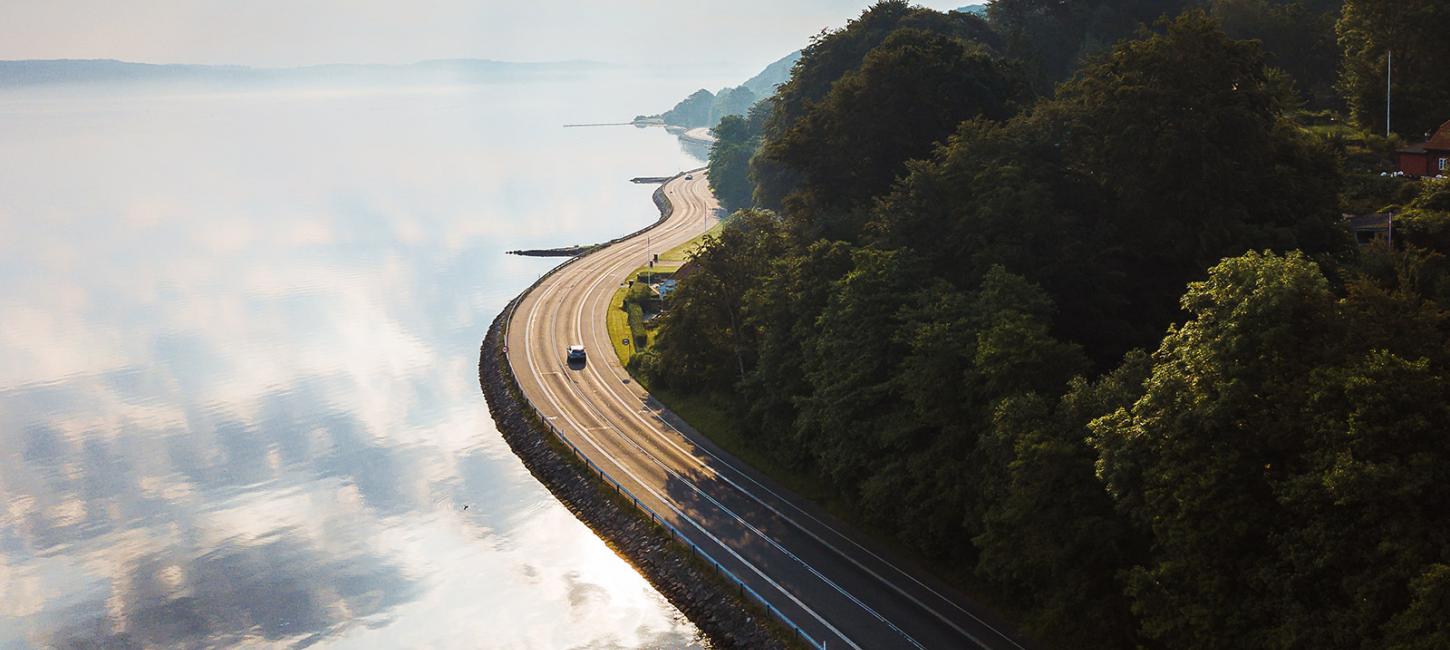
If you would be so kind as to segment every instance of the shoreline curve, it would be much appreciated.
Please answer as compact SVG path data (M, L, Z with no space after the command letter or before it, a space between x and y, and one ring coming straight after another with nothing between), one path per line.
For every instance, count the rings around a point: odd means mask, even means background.
M479 379L490 413L506 443L536 479L578 519L637 570L717 647L726 648L785 648L768 615L749 602L664 532L663 528L614 494L608 485L576 459L548 432L525 400L505 356L505 333L517 304L546 279L583 255L558 265L516 296L492 322L480 348ZM637 236L666 222L674 211L661 186L652 196L662 215L656 222L599 246L603 247ZM700 170L682 172L671 179Z

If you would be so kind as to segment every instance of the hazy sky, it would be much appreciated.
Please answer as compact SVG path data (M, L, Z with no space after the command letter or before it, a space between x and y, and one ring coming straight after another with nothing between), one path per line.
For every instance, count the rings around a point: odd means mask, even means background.
M108 58L157 63L225 63L272 66L326 63L401 63L433 58L486 58L523 61L581 59L634 63L668 60L684 63L729 63L748 67L761 65L804 45L810 35L825 27L838 27L869 4L869 0L628 0L603 1L557 0L286 0L4 0L0 2L0 59L59 58ZM969 3L973 0L921 0L922 5L944 10Z

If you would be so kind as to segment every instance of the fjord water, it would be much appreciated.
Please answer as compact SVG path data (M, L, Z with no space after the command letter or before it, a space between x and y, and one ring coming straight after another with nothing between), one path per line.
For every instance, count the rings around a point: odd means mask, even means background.
M699 158L662 130L626 127L563 129L564 122L614 121L669 105L690 88L615 70L581 77L485 84L367 87L64 89L0 91L0 597L0 647L306 645L318 642L355 647L681 647L698 643L697 630L530 477L496 432L477 383L478 345L490 321L511 297L558 261L504 256L503 250L593 242L639 228L656 218L648 187L626 181L699 166Z

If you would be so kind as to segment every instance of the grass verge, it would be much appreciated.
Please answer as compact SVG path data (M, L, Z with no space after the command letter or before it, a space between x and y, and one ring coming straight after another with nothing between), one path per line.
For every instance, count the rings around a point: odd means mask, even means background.
M649 273L652 269L647 266L642 266L631 273L611 297L606 323L612 346L617 357L624 366L628 367L631 359L637 351L630 340L631 336L627 312L624 306L624 299L628 290L628 281L635 280L643 273ZM718 236L725 224L726 220L719 220L713 227L693 238L660 254L655 270L662 272L675 270L686 261L706 236ZM651 329L648 336L648 343L652 345L654 341L654 333Z
M847 503L839 498L839 492L831 489L826 483L783 462L780 457L755 445L741 426L739 420L730 415L725 397L716 395L688 394L650 386L646 379L630 374L658 400L703 435L727 452L793 492L825 508L836 516L846 519L843 515L849 511Z
M652 269L648 267L641 267L630 274L622 285L614 293L610 299L610 307L606 315L606 329L615 353L620 362L627 368L634 354L640 352L635 347L627 309L624 303L630 281L638 281L641 275L647 276L652 273L673 273L674 268L661 263ZM646 328L646 347L654 344L656 332L653 328Z
M627 290L626 286L620 286L610 299L610 308L607 313L606 322L608 335L615 353L620 362L627 368L634 353L634 347L630 339L630 331L627 312L624 306L624 300Z
M706 236L718 236L727 221L722 219L718 221L715 225L700 235L660 254L660 262L684 263L700 244Z

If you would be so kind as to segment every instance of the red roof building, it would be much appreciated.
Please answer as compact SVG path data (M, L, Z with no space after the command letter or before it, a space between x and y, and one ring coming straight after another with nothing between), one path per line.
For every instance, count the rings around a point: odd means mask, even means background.
M1438 128L1427 142L1396 151L1397 165L1400 172L1413 176L1434 176L1450 174L1450 120Z

